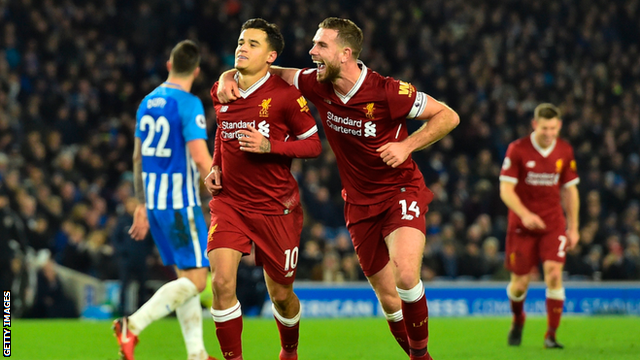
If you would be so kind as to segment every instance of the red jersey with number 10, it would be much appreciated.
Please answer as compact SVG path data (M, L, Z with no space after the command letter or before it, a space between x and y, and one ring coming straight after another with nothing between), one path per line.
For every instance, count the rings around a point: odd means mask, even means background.
M214 164L221 167L221 182L223 189L215 198L229 204L239 210L268 214L287 214L299 204L299 194L298 185L290 171L291 157L275 154L259 154L242 151L239 147L238 131L247 129L250 124L269 140L283 142L301 140L318 136L315 120L310 114L306 101L299 91L285 82L281 78L268 74L245 91L240 91L241 97L236 101L226 104L220 103L216 95L218 85L217 81L211 90L211 94L216 112L217 124L214 158Z

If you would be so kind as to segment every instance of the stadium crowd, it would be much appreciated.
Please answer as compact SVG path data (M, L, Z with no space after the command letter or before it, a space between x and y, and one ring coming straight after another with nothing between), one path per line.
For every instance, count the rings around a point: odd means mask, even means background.
M570 279L619 280L640 279L640 21L640 0L617 2L594 0L471 2L460 0L407 1L199 0L109 0L95 1L0 1L0 284L9 289L20 277L30 250L48 249L57 263L102 279L116 279L131 253L147 262L149 278L166 279L172 276L149 246L124 242L122 228L130 224L131 206L126 206L133 193L131 173L135 111L141 99L166 77L165 63L172 45L185 38L197 40L202 50L202 71L192 91L204 101L211 140L216 128L209 90L222 71L232 67L238 30L244 20L259 16L279 25L285 37L285 49L276 64L295 67L314 67L308 54L318 22L328 16L349 17L364 30L365 45L360 59L379 73L407 81L451 106L461 116L460 126L432 148L413 155L435 197L427 214L428 233L422 275L424 280L453 279L506 279L503 261L507 209L499 198L498 174L508 143L529 133L533 108L540 102L553 102L564 110L562 136L574 146L581 182L580 245L567 254L566 274ZM329 282L364 280L344 225L340 179L328 144L318 159L294 162L293 171L301 187L306 219L301 245L298 278Z

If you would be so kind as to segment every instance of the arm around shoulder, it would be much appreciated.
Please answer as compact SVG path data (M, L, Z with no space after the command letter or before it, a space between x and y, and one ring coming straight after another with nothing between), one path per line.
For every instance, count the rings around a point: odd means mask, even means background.
M296 74L299 70L300 69L295 68L291 68L276 66L271 66L269 70L271 74L275 75L281 78L290 85L295 85L294 82Z

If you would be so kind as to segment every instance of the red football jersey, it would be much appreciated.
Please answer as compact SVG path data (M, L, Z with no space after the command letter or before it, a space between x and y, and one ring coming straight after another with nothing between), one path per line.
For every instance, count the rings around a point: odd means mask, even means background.
M335 154L343 188L344 201L358 205L367 205L379 203L394 196L401 191L412 191L426 189L423 177L411 156L402 164L395 169L384 163L376 149L390 142L399 142L408 137L406 117L414 118L423 112L428 97L424 93L418 92L411 84L383 76L367 68L363 63L359 62L362 71L358 80L349 93L343 96L335 91L331 83L319 83L316 78L316 68L299 70L296 74L294 83L304 96L315 105L320 114L327 138Z
M252 126L268 139L278 141L289 141L317 136L317 127L314 119L310 113L306 101L299 91L285 82L281 78L268 74L248 89L240 92L241 97L236 101L226 104L221 104L216 96L218 83L214 84L211 93L217 117L216 150L213 163L221 166L221 181L223 189L216 197L240 210L269 214L286 214L300 203L298 185L290 171L291 157L274 154L257 154L240 151L237 131Z
M564 213L561 204L560 190L562 186L571 186L579 183L573 149L571 145L562 139L557 139L553 145L544 150L535 142L533 132L530 136L524 137L513 142L508 147L500 175L500 181L506 181L516 184L515 191L525 207L542 218L546 225L547 230L566 226ZM509 210L509 228L522 227L522 223L519 217Z

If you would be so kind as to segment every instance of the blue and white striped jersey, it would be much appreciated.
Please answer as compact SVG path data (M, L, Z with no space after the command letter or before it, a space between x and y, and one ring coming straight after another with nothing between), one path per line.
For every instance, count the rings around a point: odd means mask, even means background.
M143 99L138 109L135 136L141 139L142 167L147 209L152 210L181 209L188 206L201 205L199 193L199 171L188 150L187 142L197 139L207 139L206 128L206 122L202 103L198 97L183 90L178 86L169 83L165 83L155 89Z

